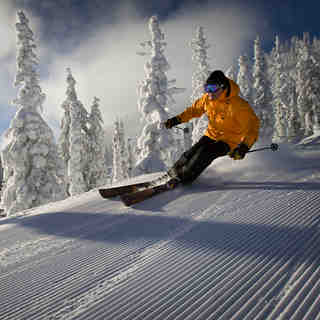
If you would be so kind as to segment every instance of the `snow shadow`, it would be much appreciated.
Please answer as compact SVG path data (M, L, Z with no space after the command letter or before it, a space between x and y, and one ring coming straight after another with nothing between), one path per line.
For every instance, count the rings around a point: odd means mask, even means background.
M194 250L225 252L229 254L257 256L265 256L270 258L285 259L294 258L305 262L312 258L305 254L309 246L317 241L317 256L320 250L320 238L316 236L318 232L320 223L320 216L314 216L308 227L294 225L287 226L279 225L237 223L209 220L195 221L189 218L168 216L156 214L152 215L146 214L120 214L97 213L91 214L83 212L57 212L34 216L15 221L23 228L30 228L35 233L94 242L106 247L117 247L120 256L123 249L128 245L136 250L142 250L165 241L167 246L175 246L179 245Z

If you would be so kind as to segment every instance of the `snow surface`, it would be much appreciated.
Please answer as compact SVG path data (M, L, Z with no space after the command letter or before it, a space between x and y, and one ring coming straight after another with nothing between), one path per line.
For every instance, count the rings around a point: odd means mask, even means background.
M238 319L320 319L320 174L319 151L301 150L293 152L288 146L281 145L281 150L276 153L266 151L248 155L244 161L233 161L223 157L206 171L200 179L191 186L179 188L148 200L131 208L125 207L118 199L110 200L101 199L95 190L57 202L18 213L13 217L0 219L0 319L78 319L153 319ZM130 180L148 180L150 174Z
M301 146L306 149L307 148L315 149L315 148L319 149L320 145L320 130L315 130L314 134L305 138L299 142L298 146Z

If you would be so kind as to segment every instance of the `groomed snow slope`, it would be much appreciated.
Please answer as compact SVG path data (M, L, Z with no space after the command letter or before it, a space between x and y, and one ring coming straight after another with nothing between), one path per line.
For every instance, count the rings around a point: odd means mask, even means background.
M0 220L0 319L56 319L113 319L174 320L203 319L320 319L320 174L319 153L302 152L295 154L283 145L278 153L264 152L248 155L247 160L237 162L224 158L214 164L194 185L163 194L131 208L126 208L117 200L102 200L96 190L63 201L20 213L15 217ZM139 180L147 180L149 176L142 176Z

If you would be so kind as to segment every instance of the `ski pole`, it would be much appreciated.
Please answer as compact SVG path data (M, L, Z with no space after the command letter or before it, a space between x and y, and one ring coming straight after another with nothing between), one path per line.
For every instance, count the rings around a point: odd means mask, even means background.
M188 127L182 128L178 126L175 126L172 128L177 129L184 131L184 133L189 133L189 131L190 131ZM165 128L165 124L164 122L160 124L160 128Z
M184 133L189 133L189 128L185 127L186 128L182 128L180 127L176 126L174 127L180 130L184 131Z
M274 152L278 150L279 148L278 144L274 143L270 143L272 144L269 146L256 149L248 151L248 153L253 152L261 151L266 150L272 150Z

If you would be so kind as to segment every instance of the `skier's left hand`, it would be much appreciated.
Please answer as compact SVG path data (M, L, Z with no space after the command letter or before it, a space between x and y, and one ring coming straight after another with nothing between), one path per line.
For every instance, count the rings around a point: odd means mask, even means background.
M244 158L246 154L249 150L249 148L246 144L242 143L241 143L229 154L231 158L235 160L239 160L244 159Z

